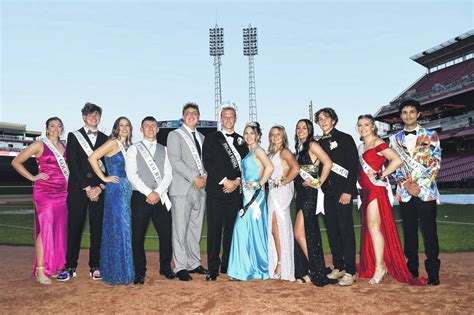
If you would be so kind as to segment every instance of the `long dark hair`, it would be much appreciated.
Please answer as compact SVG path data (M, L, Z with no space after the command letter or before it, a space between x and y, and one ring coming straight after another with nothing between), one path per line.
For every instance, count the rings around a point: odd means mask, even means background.
M123 116L117 118L113 125L112 131L109 137L109 138L114 139L118 139L119 131L120 131L120 127L119 125L121 120L124 119L127 121L130 127L130 132L127 136L125 143L125 146L128 148L132 143L132 133L133 129L132 125L130 121L127 117Z
M296 156L298 156L301 151L308 150L309 148L310 139L314 139L314 127L312 122L308 119L299 119L297 123L295 129L295 137L294 135L295 142L295 148ZM297 127L300 122L304 122L308 131L308 136L302 144L301 144L296 132L297 128ZM302 149L300 149L300 145L302 145Z
M257 122L248 122L245 126L244 131L244 133L246 128L251 128L256 135L258 136L258 140L257 143L259 144L261 141L262 134L262 130L259 123Z

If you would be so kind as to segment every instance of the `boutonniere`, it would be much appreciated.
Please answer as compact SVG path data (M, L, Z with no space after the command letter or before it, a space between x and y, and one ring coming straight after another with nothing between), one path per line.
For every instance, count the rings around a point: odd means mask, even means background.
M338 147L338 143L336 141L332 141L332 143L330 140L330 150L332 150Z
M238 137L237 140L238 145L243 145L244 143L244 141L242 137Z

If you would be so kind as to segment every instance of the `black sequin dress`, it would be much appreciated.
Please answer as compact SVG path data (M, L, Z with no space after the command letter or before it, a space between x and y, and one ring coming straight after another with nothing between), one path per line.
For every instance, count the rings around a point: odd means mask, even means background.
M300 247L295 245L295 277L300 278L308 273L307 271L309 266L311 281L318 286L322 286L333 283L334 281L326 277L327 271L324 258L320 228L318 218L316 214L317 196L317 190L310 187L303 186L304 179L299 175L294 180L296 192L296 215L299 211L303 211L305 233L308 253L308 261L302 252ZM313 164L307 149L303 149L299 154L297 159L300 166ZM314 173L310 173L313 177L317 178L317 167Z

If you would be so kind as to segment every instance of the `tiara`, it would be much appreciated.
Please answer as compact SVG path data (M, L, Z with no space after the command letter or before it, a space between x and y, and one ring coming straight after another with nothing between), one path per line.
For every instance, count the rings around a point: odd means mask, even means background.
M259 126L258 122L247 122L246 125L246 127L259 127Z
M280 128L284 130L285 130L285 127L279 124L276 124L272 126L272 128L277 127L275 128Z

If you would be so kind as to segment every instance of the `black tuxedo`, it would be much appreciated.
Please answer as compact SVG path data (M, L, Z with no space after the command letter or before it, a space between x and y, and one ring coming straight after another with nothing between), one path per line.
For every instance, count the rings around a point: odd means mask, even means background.
M67 247L66 268L76 268L79 255L81 241L84 224L88 208L89 210L90 240L90 253L89 264L90 268L98 268L100 259L100 248L102 231L103 211L103 192L97 202L93 202L88 198L84 189L88 186L94 187L102 183L95 173L92 169L87 156L73 133L69 133L67 140L67 148L68 164L70 171L70 175L68 185L68 196L67 200L68 208L68 232ZM108 138L104 133L98 132L95 145L92 144L83 127L79 131L84 137L93 151L106 142Z
M357 195L356 183L358 176L358 154L356 144L351 136L334 128L328 135L322 137L319 142L322 148L329 156L333 162L346 169L348 172L347 179L332 170L322 187L325 197L324 203L325 213L324 219L327 230L328 238L331 250L334 268L345 271L353 276L356 272L355 259L355 238L352 213L352 197ZM339 199L343 193L347 193L351 195L351 202L346 205L339 203Z
M208 175L206 185L207 198L206 201L207 211L208 233L207 237L208 245L208 263L209 273L216 275L219 273L219 267L221 264L221 271L225 273L227 268L233 229L237 213L242 205L242 196L239 188L230 193L223 193L223 185L219 184L224 178L231 180L241 177L241 171L233 166L230 156L225 149L223 144L226 140L222 132L219 131L206 136L203 146L203 163ZM245 157L249 151L240 135L234 134L233 145L238 152L241 159ZM220 253L222 233L223 235L223 246L222 265L219 257Z

